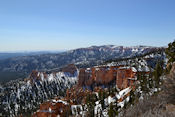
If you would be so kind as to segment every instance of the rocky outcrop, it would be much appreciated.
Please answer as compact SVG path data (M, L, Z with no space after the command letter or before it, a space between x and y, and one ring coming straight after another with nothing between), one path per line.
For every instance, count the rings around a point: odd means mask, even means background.
M57 117L58 115L62 117L66 116L64 114L68 112L66 112L68 108L70 108L68 103L65 101L60 100L56 99L53 99L53 100L43 103L40 105L40 109L35 113L34 113L32 117Z
M123 89L128 87L129 86L135 85L134 84L135 79L136 75L136 72L131 69L133 68L122 67L118 69L117 74L116 80L116 84L119 89Z
M78 86L81 86L79 87L84 86L91 85L93 83L93 79L90 79L90 73L88 72L84 69L80 69L79 71L78 82Z
M130 67L126 67L116 66L107 67L103 66L104 67L96 67L85 69L81 69L79 73L78 80L78 86L83 87L83 86L87 87L100 86L106 86L111 83L115 83L116 81L116 84L119 89L123 89L134 84L136 75L136 71L132 71L134 70Z
M33 79L34 80L39 80L40 78L38 74L38 71L33 70L30 75L29 78Z
M94 76L96 76L95 80L97 84L107 84L113 81L113 79L114 81L116 76L114 75L117 73L114 72L112 68L99 68L101 69L97 70L95 74L97 74Z

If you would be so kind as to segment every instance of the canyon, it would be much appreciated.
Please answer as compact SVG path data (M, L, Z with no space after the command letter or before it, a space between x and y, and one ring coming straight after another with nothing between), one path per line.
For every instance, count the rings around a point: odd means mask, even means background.
M62 116L64 117L67 111L72 111L69 113L73 113L75 114L77 113L77 109L83 110L82 104L86 104L87 96L88 95L94 94L94 92L98 93L107 88L111 86L112 84L116 86L117 89L119 89L119 93L115 95L117 95L118 101L117 100L115 101L119 104L128 97L131 90L135 90L135 86L137 82L137 76L138 72L135 67L123 66L95 66L95 67L83 69L85 68L83 68L79 70L78 81L76 85L69 89L67 89L65 97L58 97L42 104L40 105L40 109L35 113L34 113L33 117L45 117L49 116L56 117L57 115ZM145 71L141 71L145 73L147 73ZM149 74L148 70L147 74ZM76 110L75 112L73 111Z

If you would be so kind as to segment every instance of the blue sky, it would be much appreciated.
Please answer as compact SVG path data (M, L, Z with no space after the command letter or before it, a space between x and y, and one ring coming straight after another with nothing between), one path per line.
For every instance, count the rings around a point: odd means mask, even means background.
M29 50L27 51L36 50L64 50L77 48L82 47L86 47L94 45L104 45L108 44L130 46L139 45L162 46L166 46L167 44L175 39L175 0L0 0L0 51L14 51Z

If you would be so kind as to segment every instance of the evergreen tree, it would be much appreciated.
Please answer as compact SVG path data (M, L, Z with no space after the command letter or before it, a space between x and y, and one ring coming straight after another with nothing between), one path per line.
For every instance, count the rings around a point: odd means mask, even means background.
M95 94L88 94L87 99L86 97L86 101L88 109L88 116L90 117L94 117L94 111L95 103L97 100L97 98Z
M157 88L159 86L160 80L160 76L162 75L163 71L163 69L162 62L158 61L160 62L157 62L156 67L154 72L154 76L155 82L157 84L155 84Z
M109 117L115 117L116 116L116 112L114 108L114 105L111 103L109 106L109 108L108 113Z
M135 95L133 90L131 90L130 93L130 98L129 102L130 104L134 104L135 99Z
M175 61L175 41L173 42L168 44L168 47L165 51L166 54L168 59L168 62L171 63Z

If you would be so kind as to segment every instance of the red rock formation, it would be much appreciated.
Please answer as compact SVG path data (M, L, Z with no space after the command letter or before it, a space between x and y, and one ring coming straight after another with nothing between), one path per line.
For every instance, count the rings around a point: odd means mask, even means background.
M121 68L123 69L118 69L116 80L116 84L119 89L123 89L128 87L134 85L136 73L134 71L133 72L131 68Z
M74 85L71 89L67 89L66 95L66 99L70 101L70 103L75 104L80 104L85 102L85 97L90 93L92 92L86 89L87 90L83 90L81 87L75 86Z
M82 87L81 86L91 85L91 81L87 81L89 80L93 80L94 79L90 79L90 73L86 72L85 69L80 69L79 71L78 82L78 86Z
M101 68L97 71L96 72L96 78L95 82L98 84L104 84L105 85L109 83L114 80L115 80L115 78L114 71L111 69L107 69Z
M33 83L37 80L40 80L40 76L38 75L38 71L33 70L30 75L28 81L29 79L31 83Z
M109 83L114 80L115 80L117 72L118 71L114 69L115 67L108 68L106 67L101 67L97 68L92 68L88 70L84 69L81 69L79 73L79 77L77 78L79 78L78 85L81 86L89 86L93 84L94 83L99 84L103 84L105 85Z
M134 85L135 80L136 72L133 71L132 68L125 67L121 66L111 66L110 68L106 67L97 67L93 68L86 70L88 69L81 69L79 73L79 75L78 86L82 87L83 86L90 86L94 84L94 83L96 84L103 85L107 85L112 82L116 80L116 84L120 90L121 89L122 89L132 85Z
M38 71L33 70L30 75L30 78L35 79L39 79L38 72Z
M123 87L123 82L125 78L125 71L123 70L118 70L116 80L116 84L119 89L122 89Z
M40 109L35 113L34 113L32 117L57 117L57 115L61 115L59 116L64 117L64 115L63 115L66 111L69 107L70 109L69 105L65 105L64 103L60 102L55 102L57 101L56 99L54 103L53 101L50 101L43 103L40 105Z

